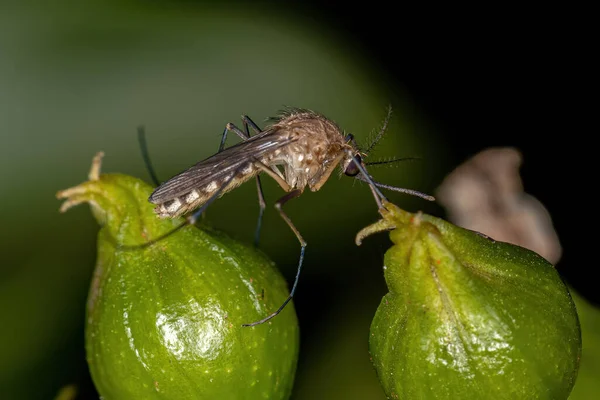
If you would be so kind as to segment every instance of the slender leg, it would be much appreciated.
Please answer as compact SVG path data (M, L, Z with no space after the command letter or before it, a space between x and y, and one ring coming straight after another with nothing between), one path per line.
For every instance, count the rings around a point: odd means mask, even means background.
M259 213L256 227L255 231L254 242L255 247L259 246L260 233L262 226L262 222L266 204L262 187L260 176L257 175L255 179L256 181L258 199L259 207ZM244 128L246 133L248 137L250 137L249 126L254 130L257 135L263 132L247 115L243 115L242 118Z
M250 137L249 133L245 133L232 123L227 123L223 133L222 137L218 151L219 152L223 151L227 136L228 131L232 131L238 135L241 139L245 141L246 140Z
M286 182L284 178L279 175L271 169L268 166L256 159L254 159L255 166L259 168L264 172L275 180L281 187L284 191L289 192L292 190L292 187Z
M145 136L145 126L139 126L137 130L138 134L138 138L139 144L143 159L145 163L148 172L155 186L159 186L160 182L157 177L155 173L154 169L150 160L147 144Z
M254 245L258 247L260 236L260 231L261 231L263 215L266 207L266 203L264 197L264 193L262 187L260 176L257 175L256 178L257 191L259 206L259 214L256 228L255 232ZM250 137L249 126L254 130L257 135L263 132L253 120L245 114L241 117L247 136Z
M280 307L274 312L265 318L255 322L242 325L246 327L258 325L263 323L273 318L281 312L292 299L295 293L304 259L305 249L307 244L299 232L290 219L282 209L283 205L288 201L301 195L302 191L300 189L296 189L287 194L276 202L275 206L281 216L295 234L300 243L301 247L300 255L295 280L289 295Z
M262 133L262 131L246 114L241 117L243 123L244 131L241 130L232 123L228 123L224 130L219 148L220 153L224 148L225 143L228 131L232 131L238 135L242 140L246 140L251 137L249 128L251 128L258 134ZM258 247L260 237L260 233L262 225L262 221L266 204L261 182L259 175L255 179L256 180L259 208L259 213L254 238L254 245Z
M260 238L260 234L262 226L262 222L264 213L266 207L266 203L264 197L261 181L259 176L256 176L256 182L258 198L259 208L259 213L257 223L255 230L254 241L254 246L258 248Z
M242 118L243 123L249 136L248 126L250 126L257 134L262 133L262 131L258 126L258 125L253 122L247 115L242 115L241 120Z

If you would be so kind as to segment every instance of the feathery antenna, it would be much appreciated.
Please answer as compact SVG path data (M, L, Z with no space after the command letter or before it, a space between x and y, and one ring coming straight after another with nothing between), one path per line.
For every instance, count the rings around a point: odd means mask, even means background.
M369 154L374 148L382 138L387 128L392 113L392 109L391 105L389 105L387 114L382 126L376 137L374 139L370 144L368 148L366 149L365 154Z
M368 166L373 166L389 164L397 162L406 161L411 161L418 160L422 159L419 157L403 157L401 158L396 158L388 160L382 160L373 162L369 162L363 163Z

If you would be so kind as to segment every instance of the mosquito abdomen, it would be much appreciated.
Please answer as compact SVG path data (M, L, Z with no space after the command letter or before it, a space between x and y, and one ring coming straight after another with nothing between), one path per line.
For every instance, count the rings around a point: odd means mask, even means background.
M157 205L155 208L155 212L162 218L173 218L182 215L206 202L211 197L196 189L184 195L176 197L170 200Z
M219 197L240 185L258 173L258 170L254 164L248 163L236 172L232 172L213 180L206 179L206 183L186 193L169 198L166 193L161 194L160 200L156 199L151 196L149 201L157 205L154 210L157 215L161 218L174 218L190 212L198 208L208 201L216 192L220 190ZM177 177L171 178L176 179Z

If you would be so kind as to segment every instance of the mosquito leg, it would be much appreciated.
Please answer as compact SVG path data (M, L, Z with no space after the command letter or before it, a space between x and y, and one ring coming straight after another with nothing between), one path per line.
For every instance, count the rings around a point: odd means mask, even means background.
M259 176L256 176L256 181L258 198L259 208L259 213L257 223L255 230L254 241L254 246L258 248L261 230L262 226L262 222L264 213L266 207L266 203L264 197L261 181Z
M292 187L286 182L284 178L268 167L268 166L256 159L254 161L256 167L260 168L260 169L275 180L281 187L284 191L289 192L292 190Z
M222 152L225 146L226 138L227 140L227 135L229 131L234 131L243 141L247 140L248 136L247 136L240 130L231 123L228 123L224 129L218 150L218 153ZM205 215L202 216L205 217Z
M155 186L159 186L160 182L157 177L151 162L149 154L146 140L145 135L145 126L139 126L137 130L138 135L138 139L139 145L144 162L151 179Z
M262 133L262 131L258 126L257 124L252 121L252 119L246 115L242 115L241 119L242 119L243 124L245 127L249 137L250 137L248 127L249 125L258 135L258 133Z
M243 123L244 131L241 130L232 123L228 123L224 130L219 148L220 153L224 148L228 132L232 131L245 141L251 137L250 132L250 127L258 134L263 132L246 114L241 117ZM259 213L254 238L254 245L258 247L264 212L266 205L260 177L256 176L256 180L259 208Z
M223 151L225 144L228 132L232 131L238 135L243 141L247 140L250 137L248 133L245 133L232 123L227 123L222 135L222 137L218 151L219 152Z
M254 245L258 248L263 217L266 206L264 195L260 178L257 174L256 179L257 191L259 207L259 213L256 227L255 232L254 241ZM245 131L249 139L250 135L249 126L253 129L256 134L262 133L262 131L257 124L252 121L246 114L241 117Z
M295 234L300 243L301 247L300 256L295 279L289 295L280 307L274 312L265 318L249 324L242 324L246 327L258 325L263 323L273 318L279 314L292 299L295 293L304 259L305 249L307 244L297 229L282 208L286 202L301 195L302 191L299 189L295 189L278 200L275 204L275 206L281 216Z

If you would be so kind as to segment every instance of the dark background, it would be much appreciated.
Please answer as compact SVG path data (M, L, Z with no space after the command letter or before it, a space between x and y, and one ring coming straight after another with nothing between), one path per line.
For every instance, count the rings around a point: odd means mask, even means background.
M585 167L594 160L591 149L586 149L586 143L592 145L593 139L583 121L588 119L583 104L590 81L588 73L588 59L585 10L532 6L504 7L416 9L403 6L392 10L387 2L373 1L367 6L344 6L312 2L301 9L305 17L333 27L347 37L389 77L390 88L401 88L407 91L419 112L426 116L446 138L445 147L450 155L452 164L457 165L488 146L512 146L520 150L525 158L521 173L526 191L540 200L550 212L563 247L563 256L557 267L567 281L597 304L600 298L588 264L580 247L587 241L582 218L574 215L576 211L588 210L593 213L594 189L579 178L590 171Z
M215 151L224 121L235 121L243 111L259 122L283 105L313 108L333 118L359 138L382 121L387 104L394 106L393 124L379 149L384 157L420 156L421 160L373 172L383 182L433 193L447 173L478 151L491 146L514 146L523 153L522 176L526 191L539 199L551 214L563 248L563 258L556 267L569 284L592 301L599 301L590 261L583 251L586 235L582 228L594 211L592 157L584 156L590 130L580 125L587 108L578 106L587 83L585 53L581 49L586 25L577 13L562 9L484 6L479 8L417 9L375 1L353 6L346 3L294 2L229 3L171 2L92 2L101 12L91 16L65 1L59 9L31 2L1 3L3 15L17 15L0 21L0 49L13 38L1 30L14 26L31 27L31 35L3 55L5 97L0 97L2 122L19 115L17 123L0 129L4 144L0 160L5 176L1 197L3 270L1 283L9 282L1 297L5 320L19 328L1 331L0 341L6 345L0 360L0 387L20 398L47 398L64 384L78 383L82 399L96 396L87 372L83 350L83 318L85 298L94 260L96 224L85 208L58 216L54 191L79 183L85 176L92 155L99 150L107 151L104 168L148 179L135 142L135 127L139 122L147 125L150 151L162 180ZM390 244L385 234L369 239L358 249L351 242L357 230L378 218L367 190L342 179L327 184L318 194L307 193L288 207L309 243L305 268L294 304L301 324L302 347L293 398L384 398L368 360L367 345L369 322L386 288L381 271L383 254ZM84 117L68 110L70 95L85 97L87 83L105 75L110 88L111 67L132 64L129 53L141 47L144 65L186 62L186 42L196 40L195 31L171 39L166 21L173 16L206 24L205 10L218 16L232 14L261 34L261 26L276 22L268 35L281 31L281 41L265 36L263 44L277 43L266 53L259 39L256 49L226 46L240 34L235 23L204 30L208 57L231 51L231 71L220 65L219 79L239 82L239 86L224 84L226 97L215 90L204 93L201 85L191 101L180 87L171 88L172 75L156 75L159 86L164 79L164 103L197 102L197 116L186 110L194 107L186 103L163 117L153 91L122 103L129 109L93 108ZM298 55L298 74L319 74L312 61L302 68L303 59L285 44L299 32L310 32L309 51L322 38L331 53L342 54L344 62L368 76L360 82L349 79L340 84L310 79L261 75L260 66ZM208 217L221 229L250 242L256 213L254 187L244 187L216 202ZM262 248L277 262L286 278L293 279L297 249L294 237L267 207ZM439 206L393 194L389 198L412 212L421 209L441 217L445 213ZM62 77L58 71L70 71L64 83L67 100L36 88L36 82L53 82ZM47 39L36 28L55 18L58 34ZM26 265L34 266L19 286L10 283ZM97 89L89 101L120 101ZM268 205L282 194L275 187L266 187ZM11 87L12 74L37 72L19 81L19 87ZM148 45L163 41L175 49L161 53ZM39 100L56 121L39 110L27 105ZM363 100L348 83L356 82L365 93ZM93 19L107 20L105 29L94 27ZM107 64L99 56L105 52L116 58ZM218 105L218 114L202 106L213 102ZM136 74L123 78L124 86L138 78ZM351 73L336 63L340 76ZM126 73L115 68L114 80ZM379 85L371 92L364 81ZM71 128L76 134L60 136Z

